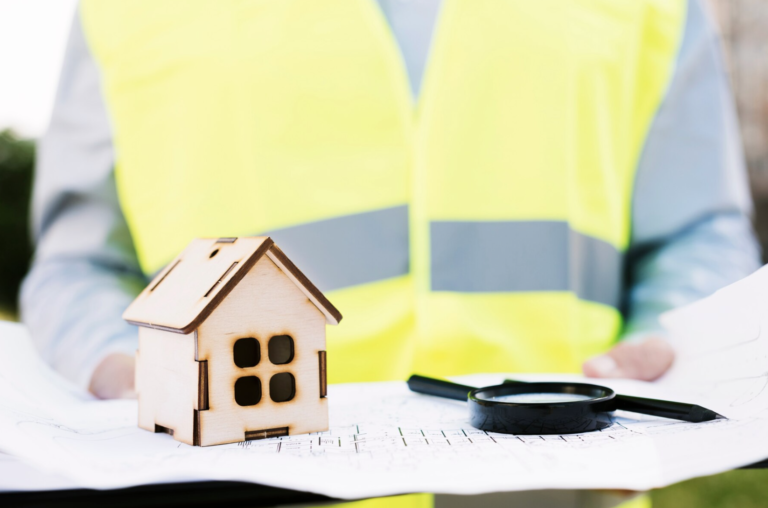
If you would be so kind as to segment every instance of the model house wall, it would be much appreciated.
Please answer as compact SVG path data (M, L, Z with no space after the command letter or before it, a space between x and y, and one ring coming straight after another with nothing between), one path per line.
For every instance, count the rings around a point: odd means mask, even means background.
M328 429L327 400L320 393L319 351L325 351L325 317L266 255L258 262L203 324L198 331L198 359L208 361L209 409L200 413L201 445L225 441L242 441L245 433L288 427L290 435ZM246 338L256 338L260 347L259 363L252 367L240 368L235 365L233 352L236 341ZM237 381L245 377L256 377L261 383L261 401L251 406L240 406L235 399L234 387ZM293 338L294 356L289 363L277 365L270 361L268 349L270 338L285 336ZM295 380L295 395L291 401L275 402L270 391L270 379L279 374L291 374Z

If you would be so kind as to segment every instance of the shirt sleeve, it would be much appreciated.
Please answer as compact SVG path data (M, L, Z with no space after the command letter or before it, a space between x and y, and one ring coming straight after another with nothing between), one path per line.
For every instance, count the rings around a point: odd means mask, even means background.
M113 171L114 157L110 125L101 93L99 72L85 40L78 13L75 17L69 38L50 124L39 144L32 205L33 225L36 250L32 267L23 284L21 294L21 314L41 355L60 373L84 387L88 386L93 370L106 355L117 351L134 355L137 345L137 331L121 319L122 312L146 283L139 266L129 231L118 202Z
M685 31L674 74L664 101L651 127L638 168L633 205L633 235L627 261L629 288L626 301L627 321L625 336L635 336L661 331L657 317L662 312L707 296L722 287L748 275L760 266L760 251L751 226L752 205L734 105L723 63L718 36L701 0L690 0Z

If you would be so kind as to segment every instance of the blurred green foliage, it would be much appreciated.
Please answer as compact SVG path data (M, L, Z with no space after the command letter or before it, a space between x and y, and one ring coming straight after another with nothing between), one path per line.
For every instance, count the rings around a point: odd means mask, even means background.
M754 470L738 470L707 477L699 478L679 483L666 488L653 491L651 495L653 503L653 508L676 508L685 507L708 508L760 508L768 506L768 470L762 469Z
M32 252L29 224L29 207L35 155L35 147L32 141L20 139L9 130L0 132L0 239L0 308L7 316L16 312L18 291L22 279L28 268Z

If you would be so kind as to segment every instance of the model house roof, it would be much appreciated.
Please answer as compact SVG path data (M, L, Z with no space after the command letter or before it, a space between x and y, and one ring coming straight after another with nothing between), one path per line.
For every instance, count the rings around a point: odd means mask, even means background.
M239 237L241 238L196 239L174 260L165 267L132 303L124 313L123 318L131 324L185 334L191 333L201 324L259 260L266 255L306 296L325 316L328 324L336 325L343 318L339 312L298 268L284 254L269 237Z

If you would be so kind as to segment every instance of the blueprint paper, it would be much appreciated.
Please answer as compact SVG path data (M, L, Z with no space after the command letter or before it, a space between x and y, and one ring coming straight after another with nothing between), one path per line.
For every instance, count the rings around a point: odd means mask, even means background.
M699 425L617 411L614 426L600 432L560 436L515 436L487 433L470 427L465 403L410 393L402 382L329 386L331 431L205 448L186 446L163 434L153 434L136 428L136 401L97 401L63 381L38 359L22 325L0 323L0 356L11 359L0 372L0 449L85 487L111 488L150 483L199 479L243 480L349 499L414 492L465 494L549 488L649 489L759 461L768 457L768 336L768 271L764 270L700 302L663 316L678 357L672 371L657 383L617 380L603 382L621 393L699 403L730 417ZM506 375L485 374L461 378L462 382L479 386L500 383ZM522 379L581 379L573 376L516 376Z
M63 476L53 473L43 472L31 465L21 461L16 457L2 453L0 453L0 493L9 492L51 490L61 490L79 488L79 486Z

